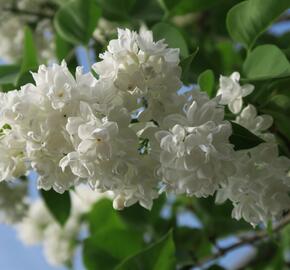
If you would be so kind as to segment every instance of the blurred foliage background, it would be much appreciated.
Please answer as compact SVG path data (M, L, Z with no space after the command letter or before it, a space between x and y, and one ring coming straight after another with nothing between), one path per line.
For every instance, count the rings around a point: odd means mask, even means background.
M116 27L139 30L142 25L153 31L156 40L165 38L170 47L180 48L181 64L183 71L182 78L185 85L199 84L200 88L211 96L215 95L220 74L229 75L234 71L239 71L242 75L242 82L249 82L255 85L255 91L245 100L257 107L259 112L272 115L276 121L272 129L278 139L282 153L290 158L290 46L290 27L282 34L278 34L272 29L277 29L277 25L288 24L290 17L290 1L282 0L179 0L43 0L31 2L32 7L27 8L18 5L17 1L0 1L0 31L8 41L0 40L0 58L5 62L0 67L0 87L3 92L11 90L31 81L30 71L37 70L39 64L43 63L47 64L65 59L73 72L79 64L85 64L87 68L98 59L98 55L104 51L109 40L116 37ZM243 246L252 247L238 254L236 260L231 262L230 269L290 269L290 229L286 213L281 223L270 225L266 228L261 227L253 228L242 221L236 221L231 218L231 205L227 203L220 205L215 205L212 198L202 199L179 197L162 197L155 202L154 207L150 212L137 205L119 212L112 209L111 202L105 199L96 203L90 213L83 217L88 223L89 236L79 241L83 248L83 260L87 270L123 270L212 269L223 269L223 261L227 254ZM69 207L69 197L52 194L44 196L49 205L54 202L58 205L68 205L63 207L49 207L60 222L64 224ZM20 22L16 32L11 28L7 29L8 20L17 17Z

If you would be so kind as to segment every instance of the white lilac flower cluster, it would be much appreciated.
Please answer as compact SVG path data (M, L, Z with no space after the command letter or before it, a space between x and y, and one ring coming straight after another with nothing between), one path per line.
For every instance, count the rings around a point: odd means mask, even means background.
M238 220L242 218L254 226L262 221L265 225L268 221L282 216L284 211L289 210L290 200L289 194L290 188L290 177L289 173L290 165L290 160L283 156L279 156L279 151L278 146L275 140L275 136L268 131L274 122L270 115L257 115L257 110L253 105L249 104L242 109L243 97L251 93L254 89L252 85L246 85L242 87L239 84L239 74L235 72L228 78L221 76L220 81L220 88L217 93L221 95L221 103L229 106L229 110L236 115L235 122L246 128L265 141L257 146L247 150L235 151L235 162L236 172L228 178L228 183L217 191L216 202L221 203L228 199L233 203L234 208L231 215Z
M254 89L252 85L241 86L239 82L239 74L235 72L229 77L221 77L217 98L209 99L208 95L195 89L183 95L176 94L183 84L180 79L179 50L169 48L163 40L155 42L152 33L142 28L139 33L128 30L118 30L118 38L110 41L106 52L100 55L101 61L92 65L97 77L91 73L83 74L81 68L77 68L75 76L71 74L64 61L61 65L55 64L49 67L41 66L37 73L33 73L35 84L27 84L19 90L1 94L0 99L0 116L1 133L0 142L1 162L0 180L10 180L25 174L27 170L34 169L39 176L38 187L47 190L51 188L60 193L83 182L100 192L112 191L113 195L113 206L118 210L138 202L143 207L150 209L154 200L163 191L200 197L206 197L217 192L217 201L231 200L234 206L233 217L242 218L253 224L280 217L288 207L289 178L287 174L290 166L288 158L279 157L274 137L267 130L272 124L272 117L264 115L258 116L255 108L251 104L243 109L243 98L251 93ZM266 142L250 150L234 151L234 147L229 141L232 131L230 122L224 120L224 105L228 105L233 114L237 114L236 122L263 138Z
M50 264L54 266L69 265L72 258L78 245L78 240L80 239L82 230L85 224L82 216L89 211L94 203L103 198L110 198L109 194L101 194L93 191L86 186L82 185L77 187L76 187L74 191L70 191L70 193L72 204L70 216L66 223L63 227L55 221L46 207L43 201L39 199L29 204L29 208L24 218L15 225L19 237L22 242L27 245L35 245L39 244L43 245L44 253L47 260Z

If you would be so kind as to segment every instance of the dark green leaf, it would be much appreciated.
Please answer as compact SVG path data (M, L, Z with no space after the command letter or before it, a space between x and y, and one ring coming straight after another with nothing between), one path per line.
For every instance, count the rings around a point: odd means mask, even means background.
M151 246L136 254L124 260L121 264L117 266L115 270L157 270L172 270L176 269L175 262L175 248L173 240L172 231L171 231L157 242Z
M56 55L59 61L63 61L61 60L66 59L69 53L73 49L71 44L65 40L58 34L56 34L55 42L56 44Z
M192 12L202 11L215 5L218 5L221 0L182 0L178 1L174 0L158 0L158 1L163 9L171 15L181 15L186 14Z
M111 270L124 259L129 256L141 250L143 245L142 235L127 229L121 229L103 228L103 229L92 235L84 241L83 256L84 262L86 269L91 270Z
M231 202L227 201L221 204L216 204L213 196L208 198L200 198L192 200L195 213L203 225L203 229L205 234L209 237L218 238L216 237L225 236L242 231L248 230L252 229L250 225L242 220L238 221L232 218L231 219L231 214L233 207Z
M46 190L41 190L41 194L49 211L58 223L63 226L66 222L70 215L71 207L71 201L69 192L67 191L62 194L57 193L53 190L45 191Z
M180 66L182 70L181 81L182 79L183 84L188 84L189 82L189 76L191 71L190 70L192 63L193 60L198 52L198 47L194 52L187 57L181 60L180 65Z
M280 94L276 94L278 95L273 95L265 105L267 108L273 111L278 111L283 112L287 114L290 114L290 97L286 95Z
M200 258L205 257L210 255L212 250L212 245L208 238L209 238L203 229L184 227L176 227L174 233L174 240L176 247L176 252L177 262L179 266L193 265L199 257Z
M100 7L101 7L104 14L108 19L115 20L122 20L127 18L130 11L134 6L136 0L96 0L96 1Z
M289 140L290 140L290 124L289 126L290 117L282 112L269 110L270 109L263 109L262 111L266 113L271 115L274 119L274 124L275 126L279 131L282 134Z
M72 0L61 6L57 12L54 18L54 24L57 31L60 36L69 42L76 44L82 44L87 45L97 24L97 22L101 14L101 10L97 5L95 0Z
M215 90L214 85L215 87L215 81L214 74L212 70L205 70L203 73L202 72L198 78L198 83L202 91L206 92L211 98L215 96Z
M159 23L155 25L152 29L155 41L162 40L160 39L165 39L167 44L171 48L179 48L180 50L180 55L185 58L187 57L189 53L187 44L183 36L180 31L176 27L166 23Z
M17 65L0 65L0 84L15 84L17 80L18 74L20 70L20 67Z
M254 147L264 142L265 141L255 135L247 129L240 125L234 122L231 122L232 126L232 134L229 139L230 143L234 145L234 149L237 150L249 149Z
M245 61L243 67L244 73L246 74L247 78L254 79L262 78L265 79L273 78L287 74L288 76L290 73L290 64L286 57L280 49L274 45L263 45L257 47L251 52L250 52Z
M165 201L165 196L160 196L158 199L154 200L153 208L149 211L143 207L142 208L139 204L135 204L119 212L119 214L122 218L125 221L130 225L131 225L135 228L143 228L147 226L154 225L156 221L160 218L160 213Z
M216 265L213 265L208 268L205 269L207 270L224 270L226 269L220 266L215 264Z
M251 48L260 34L264 32L267 28L283 11L287 10L290 6L290 0L280 0L278 3L277 0L248 0L240 3L235 6L228 12L226 21L228 30L232 38L236 41L244 45L246 48Z

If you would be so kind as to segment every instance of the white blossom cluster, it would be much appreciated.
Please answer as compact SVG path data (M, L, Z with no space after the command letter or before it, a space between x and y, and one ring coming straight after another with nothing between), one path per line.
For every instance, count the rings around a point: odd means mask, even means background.
M119 210L138 202L144 207L150 209L154 200L163 191L200 197L206 197L217 192L219 201L230 199L234 204L233 217L238 219L242 217L250 223L255 224L279 217L288 209L289 160L278 156L277 146L274 137L267 131L272 123L271 117L264 115L258 116L255 108L251 104L243 109L243 98L251 93L255 87L251 85L240 86L239 74L235 72L229 77L221 77L219 90L217 96L211 100L206 94L194 89L185 95L178 95L177 91L181 88L181 69L179 65L179 50L169 48L163 40L155 42L152 33L142 28L139 33L128 30L118 30L118 38L110 41L106 52L100 55L101 61L92 65L97 77L91 73L83 74L82 69L77 67L75 77L71 74L64 61L61 65L40 66L38 72L33 74L35 83L25 85L19 90L1 94L0 99L0 123L1 127L0 148L0 180L11 180L25 174L27 170L34 169L39 176L38 187L47 190L51 188L61 193L82 182L101 192L111 191L113 195L113 207ZM224 118L224 105L228 105L231 112L238 115L235 121L267 141L250 150L234 151L234 146L228 141L232 133L231 124Z
M91 190L87 186L81 185L76 187L74 191L70 191L70 193L72 204L70 216L65 225L61 226L52 216L42 200L40 199L30 203L29 208L25 217L20 222L15 225L17 231L20 239L25 245L35 245L39 244L43 245L44 253L47 260L52 266L70 265L70 261L74 254L78 244L78 240L80 239L82 230L85 224L82 216L89 211L94 203L103 198L110 198L108 194L100 194Z
M273 118L269 115L257 115L257 110L253 105L249 104L242 109L243 97L251 93L255 89L250 85L246 85L242 87L239 84L239 74L235 72L229 78L221 76L220 81L220 88L218 92L221 96L221 103L229 106L229 110L236 115L235 123L236 122L264 140L265 141L252 149L236 151L234 162L237 169L235 173L228 178L228 182L217 193L216 201L220 203L228 199L232 201L234 208L231 215L238 220L242 218L254 226L262 221L265 225L268 221L282 216L284 211L289 210L290 200L289 194L290 190L290 178L289 174L290 166L290 160L283 156L279 156L279 150L274 135L269 132L269 128L273 125Z

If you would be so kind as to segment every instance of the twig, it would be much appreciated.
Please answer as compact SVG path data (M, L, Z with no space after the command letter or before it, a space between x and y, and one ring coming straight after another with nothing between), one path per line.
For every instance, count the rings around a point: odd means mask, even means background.
M269 237L269 235L267 231L263 230L258 232L254 235L250 237L246 237L242 239L240 241L229 246L224 248L219 247L219 248L216 253L201 260L195 265L193 266L201 266L219 258L223 256L227 253L245 245L252 244L254 244L259 241L264 239L265 238ZM273 229L273 233L279 231L284 228L284 227L290 223L290 214L288 214L285 218L278 223Z
M53 17L53 15L48 14L40 12L36 12L27 10L19 9L16 7L5 7L1 10L8 12L9 12L20 15L24 15L35 16L39 18L45 18L52 19Z

